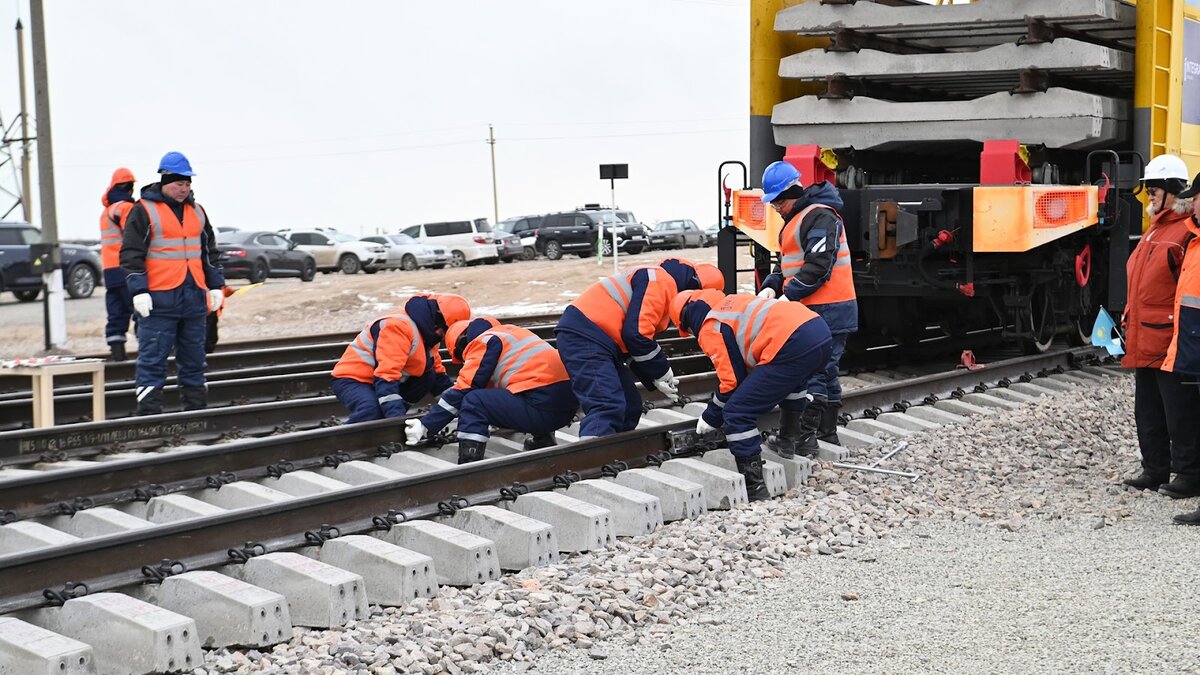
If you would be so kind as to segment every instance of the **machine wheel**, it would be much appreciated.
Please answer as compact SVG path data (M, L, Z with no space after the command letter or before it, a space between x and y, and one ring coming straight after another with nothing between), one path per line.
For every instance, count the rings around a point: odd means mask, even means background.
M97 274L91 267L81 263L77 263L69 269L66 281L66 289L70 297L76 299L87 298L92 295L97 284Z
M1029 307L1029 335L1022 337L1023 349L1030 354L1044 353L1051 348L1055 335L1055 330L1053 300L1048 285L1042 285L1035 289L1032 295Z
M363 268L360 261L354 254L345 254L339 260L339 268L343 274L352 275L357 273Z
M545 244L545 254L548 260L560 260L563 256L561 244L557 241L550 240Z
M37 299L42 289L30 289L28 290L14 290L13 293L16 298L21 302L32 302Z
M452 252L452 259L450 263L451 267L459 268L467 266L467 262L464 253L456 250Z
M402 258L401 265L401 269L408 271L414 271L418 269L418 263L414 256L407 254Z
M306 282L311 282L315 278L316 272L316 266L314 261L310 260L305 262L303 269L300 276L301 281Z
M269 274L269 269L267 263L257 259L252 267L248 279L250 283L261 283L265 281Z

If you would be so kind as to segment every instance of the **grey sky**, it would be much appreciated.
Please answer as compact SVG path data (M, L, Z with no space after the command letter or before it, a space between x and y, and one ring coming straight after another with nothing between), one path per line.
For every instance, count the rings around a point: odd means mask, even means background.
M245 228L330 225L352 232L394 229L427 220L493 217L487 123L496 125L501 218L609 201L608 184L598 179L598 163L628 162L632 179L617 183L617 202L647 222L669 217L690 217L703 225L716 221L716 164L747 155L748 0L608 0L604 2L462 1L458 2L199 2L55 0L45 3L58 212L62 237L95 237L101 197L113 167L128 165L143 184L154 180L158 158L169 149L188 155L198 175L193 187L216 223ZM11 29L0 34L0 51L7 66L0 74L0 113L8 124L17 114L15 38ZM12 0L7 27L20 15L28 27L27 3Z

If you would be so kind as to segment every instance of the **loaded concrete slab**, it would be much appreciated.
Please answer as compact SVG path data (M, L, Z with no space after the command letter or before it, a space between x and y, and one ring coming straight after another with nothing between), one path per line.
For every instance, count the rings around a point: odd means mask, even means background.
M660 501L664 521L668 522L697 517L707 511L702 485L654 469L644 468L624 470L612 479L617 484L656 496Z
M288 601L290 618L293 625L317 628L330 628L343 625L347 622L367 618L369 611L363 578L359 575L292 552L276 552L250 558L246 563L226 566L222 572L251 584L282 594Z
M50 547L66 545L81 540L76 536L37 522L29 521L17 521L0 527L0 555L16 554Z
M384 532L377 532L372 535L401 547L419 552L429 556L434 560L438 582L442 585L465 586L492 580L500 576L500 567L495 545L492 541L438 522L430 521L414 521L401 523Z
M195 622L199 642L205 648L216 648L232 646L263 647L292 639L292 629L288 601L280 593L256 586L232 577L212 571L191 571L165 578L162 583L141 586L139 595L142 600L192 618Z
M667 461L659 467L663 472L692 481L703 486L706 506L709 510L728 510L739 504L748 503L745 480L741 474L694 458L682 458Z
M87 644L15 618L0 616L0 675L94 675L93 649Z
M783 465L768 458L764 454L763 459L763 476L768 492L772 496L777 496L787 491L788 483ZM730 472L736 472L736 462L730 451L726 448L707 452L701 457L702 461Z
M490 505L480 505L458 510L444 521L450 526L494 542L500 567L505 570L518 570L557 563L559 559L554 525L505 509Z
M613 532L611 512L599 506L555 492L532 492L521 496L514 501L502 503L504 508L526 516L552 525L555 533L555 541L560 552L578 552L602 549L612 544L616 538Z
M651 533L663 524L663 519L660 500L653 495L626 487L614 482L598 479L589 479L572 483L566 490L567 495L611 511L612 532L617 536L635 536Z
M296 497L308 496L341 490L349 488L350 484L315 472L304 470L300 470L284 474L278 478L266 478L261 480L260 484L271 489Z
M303 553L334 567L355 573L363 578L368 603L386 606L400 606L415 598L435 596L438 588L434 561L430 556L395 545L375 537L363 535L349 535L326 541L321 547L307 547Z

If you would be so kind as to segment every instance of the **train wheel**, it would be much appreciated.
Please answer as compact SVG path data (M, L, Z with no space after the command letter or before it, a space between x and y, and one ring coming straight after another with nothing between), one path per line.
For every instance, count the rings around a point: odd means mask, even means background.
M1028 333L1022 338L1023 347L1027 353L1032 354L1044 353L1051 347L1056 333L1054 306L1050 289L1048 285L1044 284L1037 287L1031 295L1031 299L1027 310L1029 319L1027 326Z

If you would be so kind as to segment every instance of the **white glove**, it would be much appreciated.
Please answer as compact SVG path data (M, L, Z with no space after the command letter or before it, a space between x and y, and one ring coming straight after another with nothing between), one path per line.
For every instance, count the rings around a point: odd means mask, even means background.
M224 294L223 289L210 289L208 292L208 303L210 312L215 312L219 310L223 304Z
M135 312L142 317L148 317L152 311L153 305L150 293L141 293L133 296L132 301Z
M767 287L758 292L757 297L767 299L776 299L776 292L771 288Z
M409 446L417 445L426 435L428 430L419 419L410 419L405 422L406 431L405 432L407 442Z
M678 381L669 367L665 374L654 381L654 387L672 400L678 402Z
M718 428L708 424L702 417L697 420L696 433L699 435L705 435L718 429Z

